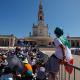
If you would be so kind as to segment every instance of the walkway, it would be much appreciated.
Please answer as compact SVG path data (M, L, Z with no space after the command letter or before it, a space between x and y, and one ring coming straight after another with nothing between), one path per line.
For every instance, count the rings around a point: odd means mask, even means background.
M80 68L80 56L78 55L73 55L74 59L74 66L75 66ZM71 80L76 80L80 80L80 71L76 70L75 72L77 72L75 74L76 78L74 79L74 73L71 74L70 79ZM51 56L52 53L53 55L54 51L52 51L46 50L45 52L44 50L42 51L44 54L48 54L46 55ZM67 75L67 80L69 80L68 77L69 79L68 73ZM64 74L63 75L64 77ZM63 78L63 80L64 80L64 79Z

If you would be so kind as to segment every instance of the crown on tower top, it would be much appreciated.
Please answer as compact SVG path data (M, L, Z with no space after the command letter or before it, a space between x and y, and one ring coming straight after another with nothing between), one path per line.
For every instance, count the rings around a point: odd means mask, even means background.
M44 15L43 11L42 0L40 0L39 5L38 16L38 21L44 21Z

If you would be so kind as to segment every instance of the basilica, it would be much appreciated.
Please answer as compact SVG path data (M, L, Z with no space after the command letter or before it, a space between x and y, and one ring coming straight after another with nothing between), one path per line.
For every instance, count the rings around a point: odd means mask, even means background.
M20 44L20 40L21 41L27 44L28 43L37 44L39 46L45 46L46 47L51 45L53 39L52 38L49 34L48 29L49 31L49 27L48 24L45 23L44 12L42 2L42 0L39 0L38 12L37 19L37 21L38 19L37 24L33 24L32 27L32 31L29 36L30 37L27 37L19 39L15 36L13 34L7 35L0 35L0 47L14 47L18 45L19 42ZM71 47L74 47L72 48L77 47L79 48L80 46L80 37L72 37L68 36L68 40L70 41Z
M36 43L38 46L45 46L49 45L52 41L52 38L49 36L48 31L48 25L46 24L45 23L44 19L45 21L44 16L44 15L42 3L42 0L40 0L39 4L38 13L38 23L37 24L33 24L32 29L32 33L29 37L25 38L25 41L28 41Z

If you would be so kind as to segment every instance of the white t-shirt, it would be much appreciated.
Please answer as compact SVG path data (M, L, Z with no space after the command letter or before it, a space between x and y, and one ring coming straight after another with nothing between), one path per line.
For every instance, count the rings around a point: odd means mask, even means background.
M60 59L63 59L63 55L62 50L60 46L62 44L65 48L65 52L66 60L69 61L72 57L71 51L67 46L63 45L63 44L59 38L55 38L54 40L55 48L56 46L55 52L55 56Z

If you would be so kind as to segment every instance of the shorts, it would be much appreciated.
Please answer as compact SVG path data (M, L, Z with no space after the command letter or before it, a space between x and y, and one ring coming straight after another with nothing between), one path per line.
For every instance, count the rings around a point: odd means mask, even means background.
M56 73L58 73L60 68L60 64L58 63L59 59L53 54L49 59L46 64L45 67L47 72Z

